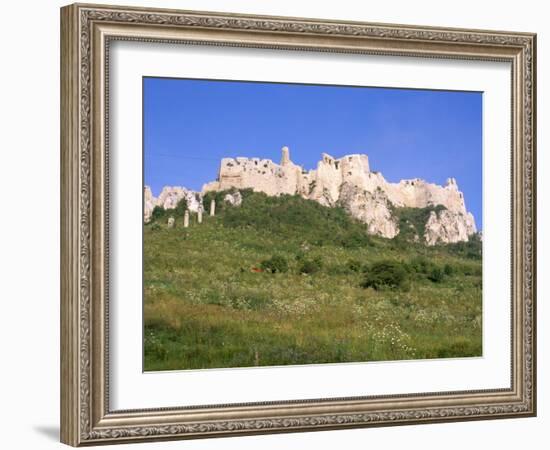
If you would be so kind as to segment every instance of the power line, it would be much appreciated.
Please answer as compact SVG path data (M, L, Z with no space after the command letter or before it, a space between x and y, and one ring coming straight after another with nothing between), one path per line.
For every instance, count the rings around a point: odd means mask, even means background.
M221 156L217 158L197 157L188 156L171 154L155 153L153 154L149 153L148 155L151 157L155 157L159 156L164 157L181 159L196 160L197 160L220 161L222 157Z

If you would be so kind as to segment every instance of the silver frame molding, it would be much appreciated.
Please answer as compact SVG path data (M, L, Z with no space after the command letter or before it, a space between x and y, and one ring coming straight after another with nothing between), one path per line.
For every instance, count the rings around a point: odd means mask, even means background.
M535 112L536 100L536 34L529 33L441 28L219 13L75 4L61 8L61 441L74 446L143 441L334 429L532 416L536 415L536 148ZM108 184L108 71L109 43L114 40L129 40L259 48L478 60L508 61L512 68L512 149L512 268L512 353L511 360L512 382L509 389L307 400L149 410L113 411L109 408L108 383Z

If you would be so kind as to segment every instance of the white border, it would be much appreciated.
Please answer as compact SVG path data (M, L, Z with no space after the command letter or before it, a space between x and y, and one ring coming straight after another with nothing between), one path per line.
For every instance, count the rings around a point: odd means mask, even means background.
M110 331L110 410L340 397L503 388L510 386L511 219L510 213L511 75L510 66L504 63L252 49L160 44L114 41L110 51L110 206ZM402 87L484 91L484 191L483 195L484 255L484 303L483 307L484 356L480 358L374 363L362 363L142 373L142 150L142 122L141 111L142 79L144 75L155 76Z

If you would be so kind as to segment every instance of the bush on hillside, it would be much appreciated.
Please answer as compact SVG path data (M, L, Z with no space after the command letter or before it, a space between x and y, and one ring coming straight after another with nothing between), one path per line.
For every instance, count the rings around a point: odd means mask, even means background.
M474 260L481 260L482 256L482 243L481 238L479 234L473 234L467 242L459 242L445 245L446 249L448 249L450 253L455 255L461 257Z
M326 207L312 200L308 200L296 195L267 196L266 194L257 192L247 192L245 196L241 190L244 199L240 208L224 208L220 216L224 226L230 228L250 228L282 237L286 239L298 239L302 242L307 242L317 246L325 246L329 245L347 248L354 248L366 246L371 244L371 238L367 233L366 225L355 220L343 209L339 207ZM214 194L222 198L225 193L208 193L205 197L205 203Z
M402 262L388 260L373 263L368 268L361 286L368 289L370 287L376 290L387 288L388 289L396 289L406 291L410 288L408 272Z
M436 266L432 268L430 272L427 276L428 280L433 281L431 282L437 283L442 282L445 276L445 274L443 270L439 267Z
M370 237L365 230L357 230L353 229L343 233L336 239L336 243L345 248L350 249L363 247L371 245L372 241Z
M419 256L412 258L409 262L409 267L412 272L419 274L426 275L430 273L435 266L435 264L425 256Z
M164 208L160 206L155 206L152 212L151 219L153 221L155 221L160 220L164 218L166 212Z
M351 259L346 262L346 267L349 271L354 272L360 272L363 268L363 266L360 261L353 259Z
M188 203L186 198L181 198L178 202L175 209L173 211L174 216L183 218L186 210L188 209Z
M450 276L454 275L455 271L455 267L448 263L444 265L443 270L446 276Z
M261 261L260 267L265 271L271 273L284 273L288 271L288 264L287 259L283 257L278 255L274 255L269 259Z
M299 262L303 261L305 259L306 255L306 254L303 250L299 250L296 254L295 256L295 260Z
M443 267L423 256L419 256L412 259L411 260L408 265L411 273L421 276L434 283L439 283L443 281L446 276L451 276L455 272L455 268L447 262Z
M319 271L322 267L323 263L321 257L316 257L312 259L302 259L301 263L299 267L299 274L313 274Z

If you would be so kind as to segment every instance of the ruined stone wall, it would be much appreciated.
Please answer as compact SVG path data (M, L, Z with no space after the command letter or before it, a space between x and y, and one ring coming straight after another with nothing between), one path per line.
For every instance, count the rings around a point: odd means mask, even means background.
M327 206L333 206L339 201L341 188L345 184L350 184L371 193L381 189L395 206L421 208L429 206L442 205L454 212L467 213L463 196L453 178L448 179L444 187L419 179L403 180L398 183L388 183L379 172L371 172L368 157L360 154L348 155L337 160L324 152L315 170L305 172L291 161L288 148L284 146L281 166L268 159L248 158L224 158L221 163L218 180L204 186L202 191L250 188L269 195L296 194L318 201Z
M236 157L222 159L217 180L203 185L202 193L234 189L251 189L272 196L285 194L299 195L328 207L341 206L352 216L366 224L370 233L391 238L399 233L399 226L393 212L394 207L422 208L440 205L444 206L446 210L431 214L426 224L424 239L430 245L440 242L455 242L467 240L476 230L474 218L466 209L463 194L459 190L455 179L449 178L443 187L420 179L402 180L396 184L386 181L381 173L371 171L368 156L363 154L352 154L336 159L324 152L315 170L306 171L291 161L289 148L283 146L280 165L268 159ZM175 207L180 198L187 197L190 210L195 211L200 207L200 196L184 188L166 186L156 200L146 187L145 196L146 222L150 216L151 206L158 205L167 209Z
M463 194L459 191L455 179L449 178L445 186L441 186L419 179L403 180L398 183L382 183L381 188L387 192L389 198L395 206L401 206L421 208L428 206L442 205L454 212L466 212Z
M291 161L288 147L283 147L280 165L270 160L253 158L224 158L221 163L218 180L204 186L202 191L250 188L268 195L297 194L330 207L338 205L343 207L353 216L366 223L370 232L386 237L394 237L399 231L396 220L391 213L391 207L407 207L420 208L442 205L449 211L443 215L436 215L429 223L430 236L424 236L427 241L434 242L440 234L444 234L444 241L464 240L476 231L473 216L467 212L463 196L453 178L448 179L444 187L419 179L403 180L398 183L388 183L380 172L371 172L368 156L363 154L353 154L336 159L324 152L315 170L305 171ZM453 228L452 221L461 223Z
M297 193L301 172L301 168L290 161L284 165L279 165L268 159L250 158L226 158L222 159L217 181L203 185L203 192L223 190L234 188L240 189L251 188L259 192L264 192L268 195L293 194Z

